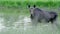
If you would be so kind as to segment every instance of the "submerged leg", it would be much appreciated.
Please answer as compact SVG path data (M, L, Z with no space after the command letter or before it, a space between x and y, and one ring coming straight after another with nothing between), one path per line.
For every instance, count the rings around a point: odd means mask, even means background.
M38 20L39 23L41 23L41 20Z

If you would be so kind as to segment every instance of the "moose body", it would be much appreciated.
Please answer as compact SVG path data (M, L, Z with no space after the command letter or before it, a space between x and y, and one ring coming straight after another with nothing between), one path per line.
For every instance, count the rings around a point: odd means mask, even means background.
M31 16L30 16L33 23L33 24L36 23L36 25L39 21L40 23L43 18L47 24L48 23L50 22L53 23L57 18L57 13L55 12L50 12L44 11L40 9L35 7L35 4L32 9L31 7L30 9L30 5L28 6L30 11Z

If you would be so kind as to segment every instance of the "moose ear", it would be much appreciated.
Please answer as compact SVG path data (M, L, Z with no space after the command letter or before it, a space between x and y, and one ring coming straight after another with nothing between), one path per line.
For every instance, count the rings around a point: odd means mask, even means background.
M36 6L37 5L32 6L35 8Z
M30 8L30 5L28 5L28 8Z

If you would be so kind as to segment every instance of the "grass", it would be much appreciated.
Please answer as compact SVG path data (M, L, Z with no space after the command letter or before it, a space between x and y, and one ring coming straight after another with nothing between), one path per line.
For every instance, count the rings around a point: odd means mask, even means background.
M8 8L6 9L2 9L0 12L9 13L9 14L12 13L13 15L13 13L17 14L15 13L19 14L22 10L24 13L28 13L29 14L27 7L29 5L33 6L34 4L39 7L42 8L43 7L47 7L48 9L55 8L59 8L60 6L60 2L59 1L57 2L50 1L46 2L38 1L34 2L28 1L20 2L22 1L0 1L0 7ZM10 12L9 10L10 8ZM12 9L11 10L11 8L12 8ZM25 10L24 11L24 9L25 9ZM2 10L3 10L3 11L2 12ZM15 10L17 11L14 11ZM28 11L25 11L26 10Z
M18 1L0 1L0 6L4 6L11 7L26 7L28 4L33 5L35 4L36 5L40 7L60 7L60 3L59 5L60 2L51 2L53 1L43 2L39 1L35 2L25 1L24 2Z

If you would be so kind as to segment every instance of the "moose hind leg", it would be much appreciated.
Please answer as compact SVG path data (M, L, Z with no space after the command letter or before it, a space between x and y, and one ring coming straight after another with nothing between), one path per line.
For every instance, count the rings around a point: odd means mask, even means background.
M54 21L52 19L51 23L53 24Z
M54 19L52 17L50 20L52 24L54 23Z

